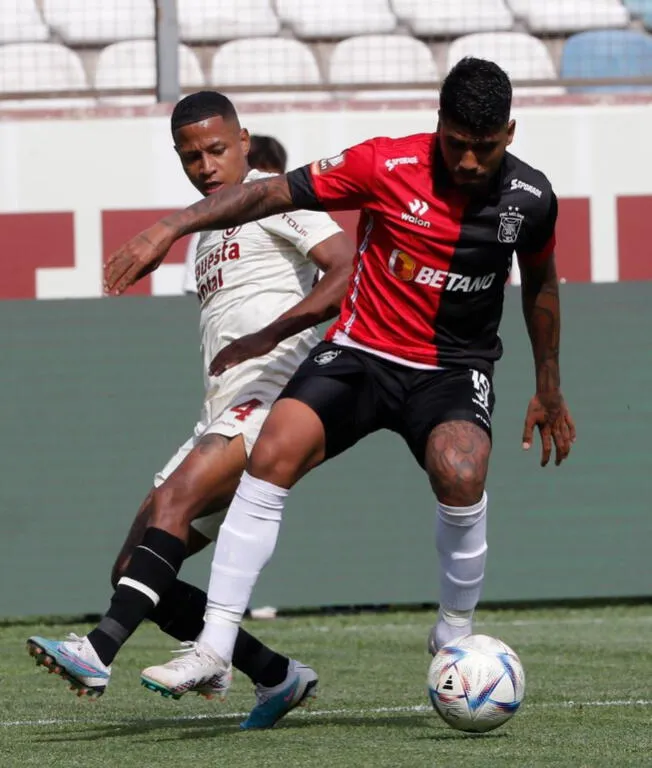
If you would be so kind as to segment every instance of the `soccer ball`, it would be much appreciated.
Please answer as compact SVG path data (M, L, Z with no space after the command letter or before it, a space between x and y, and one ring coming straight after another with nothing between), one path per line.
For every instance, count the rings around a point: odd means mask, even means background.
M516 653L502 641L486 635L470 635L443 646L432 660L428 675L428 689L431 701L436 711L446 723L454 729L474 733L482 733L497 728L513 716L522 702L525 691L525 679L523 667Z

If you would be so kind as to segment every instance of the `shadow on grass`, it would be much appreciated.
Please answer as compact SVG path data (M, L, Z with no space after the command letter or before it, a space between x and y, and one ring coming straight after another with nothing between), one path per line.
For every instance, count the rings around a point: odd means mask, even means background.
M232 734L244 738L251 737L239 729L239 718L218 716L199 720L162 718L146 720L138 719L104 725L88 726L84 732L59 732L48 734L43 733L33 740L44 743L80 741L98 741L106 739L135 737L156 734L156 741L173 741L194 740ZM423 731L416 735L412 734L410 738L429 741L446 741L465 738L480 739L507 738L509 733L497 733L468 735L444 728L427 713L409 713L378 717L352 714L318 715L307 717L291 717L279 724L271 733L291 730L302 731L316 727L320 729L338 727L417 729Z

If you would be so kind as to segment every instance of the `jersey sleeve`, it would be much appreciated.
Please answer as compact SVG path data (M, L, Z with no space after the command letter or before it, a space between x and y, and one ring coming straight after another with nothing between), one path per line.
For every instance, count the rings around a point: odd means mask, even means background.
M334 235L342 231L338 224L326 213L317 211L303 210L297 210L290 213L285 213L269 217L258 222L265 230L286 240L294 246L304 257L308 257L309 252L317 245Z
M544 263L553 252L556 242L556 236L555 232L558 213L558 205L556 195L551 189L547 198L547 206L542 204L540 217L532 223L528 229L529 234L517 248L518 261L526 266L537 266Z
M371 140L350 148L338 155L317 161L291 172L287 176L293 202L298 208L306 208L314 210L348 210L363 207L373 196L372 186L375 174L375 159L376 153L374 140Z

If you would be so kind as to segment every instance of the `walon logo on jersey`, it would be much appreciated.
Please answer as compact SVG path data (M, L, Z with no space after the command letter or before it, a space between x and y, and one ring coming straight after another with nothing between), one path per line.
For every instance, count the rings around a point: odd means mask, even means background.
M431 228L431 223L422 218L429 209L429 205L425 202L419 199L414 199L408 203L408 206L410 213L404 212L401 213L401 220L426 228Z
M415 259L399 249L394 249L391 253L388 263L388 267L391 274L403 281L411 281L414 277L417 265Z

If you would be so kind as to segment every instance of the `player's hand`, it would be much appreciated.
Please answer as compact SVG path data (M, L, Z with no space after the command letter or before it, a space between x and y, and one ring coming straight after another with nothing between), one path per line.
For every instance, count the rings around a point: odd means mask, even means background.
M523 448L528 451L532 444L535 425L539 429L542 445L541 466L545 467L551 457L553 442L556 450L555 465L559 466L563 460L568 457L572 444L576 438L576 431L574 422L567 408L561 392L557 389L549 392L538 392L529 402L526 415L523 436Z
M174 241L171 231L167 226L159 222L148 229L135 236L111 255L105 265L104 274L104 289L107 294L119 295L140 279L156 269L160 264Z
M274 349L278 342L268 330L264 329L259 332L247 335L233 341L219 352L212 361L209 367L209 373L213 376L219 376L225 371L247 360L265 355Z

